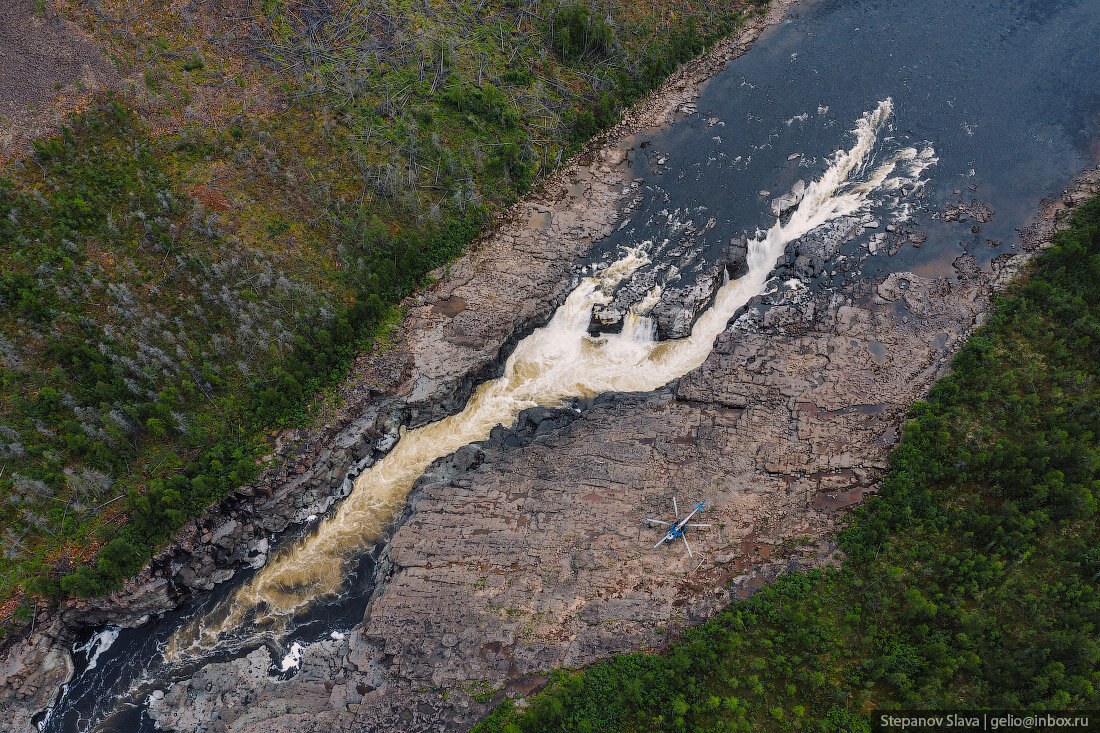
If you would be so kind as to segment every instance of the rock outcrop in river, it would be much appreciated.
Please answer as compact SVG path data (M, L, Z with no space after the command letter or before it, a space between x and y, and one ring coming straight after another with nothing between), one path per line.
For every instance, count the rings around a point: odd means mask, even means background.
M273 459L257 483L244 489L183 527L176 543L162 551L126 586L102 599L72 602L37 626L40 630L7 649L0 667L0 706L13 714L0 721L0 731L25 731L57 697L60 687L71 678L73 667L69 648L76 633L107 623L131 627L233 577L237 569L262 564L267 558L269 536L323 512L351 489L351 479L392 446L400 425L417 426L451 413L464 403L475 386L500 367L503 355L524 335L546 320L572 287L575 263L604 235L638 196L637 186L622 164L632 134L669 123L689 108L701 85L731 59L747 50L766 23L764 18L754 18L739 37L720 43L710 54L675 73L658 92L628 112L620 124L539 191L513 208L502 228L471 253L439 273L443 281L413 302L392 347L360 358L335 402L340 406L320 431L291 431L280 437ZM768 23L781 17L787 1L774 3Z

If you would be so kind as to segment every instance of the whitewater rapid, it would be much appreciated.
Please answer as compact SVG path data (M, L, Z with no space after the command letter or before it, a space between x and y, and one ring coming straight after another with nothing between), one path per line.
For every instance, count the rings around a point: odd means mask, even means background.
M856 122L853 147L833 153L822 176L807 187L805 196L795 210L749 242L746 275L721 286L711 306L699 316L688 338L658 342L647 312L657 301L656 289L632 308L620 333L591 336L588 331L594 305L609 303L617 285L650 260L646 243L626 250L621 258L579 283L547 324L520 342L506 363L502 377L481 384L461 413L403 433L393 450L358 478L349 497L307 537L281 552L247 584L213 612L178 630L164 654L172 662L221 647L228 639L278 633L288 620L318 599L339 594L352 562L365 550L380 540L404 507L409 490L429 464L467 444L486 439L495 425L511 425L522 410L536 406L556 406L573 397L588 397L609 391L651 392L701 365L734 314L764 289L787 244L834 219L867 210L880 199L904 199L922 185L921 172L936 161L932 147L908 147L888 153L880 151L880 135L892 115L893 103L888 98Z

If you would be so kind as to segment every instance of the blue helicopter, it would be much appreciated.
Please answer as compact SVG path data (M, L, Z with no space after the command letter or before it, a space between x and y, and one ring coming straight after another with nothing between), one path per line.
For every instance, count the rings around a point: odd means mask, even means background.
M689 557L693 557L691 547L683 533L687 527L704 528L712 527L710 523L693 523L689 520L704 507L706 500L696 504L694 510L685 517L680 518L676 497L672 498L676 519L675 524L650 518L645 519L652 524L664 525L669 528L666 535L653 547L656 548L663 544L672 543L678 538L682 538L689 553Z

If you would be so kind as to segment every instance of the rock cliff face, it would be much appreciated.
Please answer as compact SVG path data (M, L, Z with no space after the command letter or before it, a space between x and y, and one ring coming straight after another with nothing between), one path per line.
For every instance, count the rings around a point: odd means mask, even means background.
M695 231L684 234L685 241L660 250L659 260L654 267L641 269L633 274L617 289L609 303L595 306L590 330L593 334L620 330L627 313L646 302L651 293L659 292L659 297L648 312L639 311L639 315L647 315L652 319L658 339L676 339L688 336L699 314L712 303L716 292L726 278L735 279L747 273L747 239L740 237L734 239L720 250L715 261L694 271L678 272L670 278L670 272L676 262L682 268L695 263L703 253L695 245Z
M8 714L0 720L0 729L7 731L35 731L34 722L42 716L45 709L54 699L59 688L71 679L74 669L72 659L66 646L55 635L42 633L10 648L0 663L0 678L3 682L2 700Z
M436 462L415 487L404 519L380 562L379 581L361 628L339 642L323 642L307 651L300 674L287 681L249 674L257 662L248 660L210 666L200 679L175 684L152 708L162 725L183 730L287 731L460 729L471 725L490 705L478 701L527 694L555 667L581 665L619 652L661 648L676 629L698 622L732 599L746 596L781 572L835 561L830 536L846 510L873 490L909 405L939 377L960 342L982 319L993 282L1001 280L1007 258L996 261L994 272L983 272L961 257L938 278L903 272L811 295L804 289L781 289L759 298L721 335L706 363L671 386L648 395L608 395L563 409L527 411L513 430L498 429L491 440ZM695 555L651 546L660 533L643 525L642 517L667 515L672 495L712 499L714 529L693 535ZM821 274L834 264L839 244L865 231L859 220L841 220L790 245L777 279ZM1017 263L1050 239L1057 206L1052 203L1025 236L1025 249ZM1100 188L1100 171L1091 171L1064 195L1067 207ZM210 699L230 690L251 700L242 716ZM894 244L920 244L921 236L898 232Z
M785 570L834 561L830 536L845 511L873 489L909 404L931 386L962 338L980 322L997 272L984 272L962 257L937 277L903 273L818 292L785 286L755 300L722 335L702 367L652 395L610 395L557 410L528 410L516 426L435 463L415 487L399 527L379 562L378 582L360 628L345 637L307 646L298 673L284 680L268 675L273 660L265 648L236 661L215 664L154 694L149 711L163 728L187 731L439 730L467 727L504 695L527 695L554 666L584 664L620 651L661 648L677 629L698 622L733 598L744 597ZM758 28L680 75L613 133L610 146L563 172L539 196L515 207L508 225L442 274L441 282L413 303L393 349L362 358L328 430L286 436L263 480L194 522L126 588L106 600L70 605L42 633L12 648L0 668L0 706L15 713L0 721L0 731L28 730L31 717L47 706L73 669L66 648L74 629L107 622L128 625L232 576L236 567L264 562L267 536L332 504L353 476L391 446L399 424L418 425L456 410L514 342L549 315L571 287L574 263L612 226L637 193L621 163L623 134L666 122L695 96L697 83L749 42ZM878 223L846 218L790 244L777 280L830 273L841 245ZM660 534L642 523L643 516L668 516L672 497L711 499L713 530L692 535L693 559L678 548L651 549ZM873 240L887 249L919 243L921 234L894 232ZM676 306L697 312L713 295L713 285ZM1067 206L1098 183L1095 172L1067 197ZM1040 224L1028 236L1028 247L1040 247L1051 229Z
M429 480L418 489L413 514L394 536L363 626L336 651L344 658L331 690L317 685L311 666L290 682L260 679L248 717L266 708L275 719L245 724L238 730L426 730L470 724L487 709L473 698L484 691L523 694L554 667L582 665L617 652L662 647L670 630L693 624L787 569L820 565L835 551L828 538L843 511L872 489L908 404L932 382L963 332L974 323L982 304L980 281L958 285L906 275L892 277L861 299L837 297L809 308L776 303L766 325L748 316L721 337L709 361L674 387L650 395L608 396L563 426L511 450L481 449L486 455L450 478ZM176 685L153 708L158 721L178 730L225 730L234 713L222 706L216 723L202 691L214 680L214 691L250 689L249 662L240 661L208 668L202 678ZM669 515L673 493L682 499L709 497L717 508L706 519L716 527L693 535L694 558L677 548L651 549L660 533L643 525L642 517ZM309 709L284 716L286 699Z

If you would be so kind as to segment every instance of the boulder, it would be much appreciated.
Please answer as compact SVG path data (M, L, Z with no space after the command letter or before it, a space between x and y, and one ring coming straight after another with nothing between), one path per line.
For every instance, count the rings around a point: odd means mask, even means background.
M773 199L771 203L771 212L777 217L781 217L796 207L797 207L804 197L806 192L806 184L804 180L800 179L793 184L789 192Z

